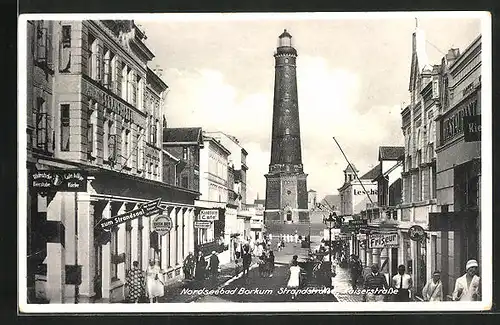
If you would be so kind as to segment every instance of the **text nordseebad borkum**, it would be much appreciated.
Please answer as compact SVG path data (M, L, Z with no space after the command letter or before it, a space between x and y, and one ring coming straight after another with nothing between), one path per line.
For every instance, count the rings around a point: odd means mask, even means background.
M250 289L242 287L241 288L227 289L222 288L216 289L208 289L204 288L198 289L191 289L183 288L180 294L185 295L271 295L275 294L282 295L303 295L312 294L310 295L319 294L333 294L332 288L324 288L320 289L314 288L296 289L292 289L284 287L280 288L276 290L272 289L260 289L258 288Z

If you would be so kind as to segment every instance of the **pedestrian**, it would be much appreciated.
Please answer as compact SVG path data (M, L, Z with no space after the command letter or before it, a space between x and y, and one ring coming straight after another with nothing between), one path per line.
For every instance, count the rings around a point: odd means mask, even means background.
M294 239L295 243L298 243L299 241L299 236L297 232L294 234Z
M164 296L164 284L161 278L162 277L160 266L152 260L151 260L149 265L147 269L147 278L146 282L147 292L150 302L151 303L158 303L158 298Z
M296 289L299 287L300 283L300 266L299 268L298 263L295 259L291 264L289 271L289 279L287 285L288 288L292 289ZM295 294L292 294L292 300L296 299L297 293L293 293Z
M384 289L388 289L388 285L385 276L379 272L379 268L378 264L373 264L371 268L371 273L367 275L364 284L364 289L368 291L365 296L365 300L371 302L384 301L384 295L379 291Z
M252 257L249 251L250 250L244 250L243 253L242 258L243 270L243 274L244 276L248 276L249 272L249 268L251 263Z
M267 261L268 269L268 275L269 277L273 277L273 275L275 268L275 257L273 251L270 251L268 257Z
M352 289L356 291L357 287L358 279L360 278L362 270L362 265L360 261L354 253L351 257L350 266L351 279Z
M394 301L399 302L406 302L410 301L410 293L413 286L413 282L411 276L405 273L406 270L405 265L399 265L398 270L398 274L394 275L392 279L392 284L393 288L397 289L397 293L394 297Z
M127 272L126 281L126 288L128 292L127 295L127 302L138 303L141 298L145 295L145 279L143 271L139 268L139 264L137 260L132 263L132 268Z
M206 267L206 261L201 251L198 251L198 255L196 260L195 273L195 279L196 281L201 282L205 279L206 275L205 271Z
M278 241L277 246L277 250L278 252L281 251L281 241Z
M194 276L194 269L196 261L194 256L193 253L194 252L189 252L188 256L185 258L183 268L185 279L190 280L192 280Z
M296 263L298 264L298 257L297 255L293 255L292 260L290 263L290 265L294 265L292 264Z
M259 275L260 277L264 277L265 275L266 259L265 254L263 254L258 258L258 262L257 260Z
M456 279L455 287L453 292L452 297L454 301L480 301L480 278L477 274L478 267L478 263L475 259L470 259L466 264L466 273L462 276Z
M236 259L240 259L241 257L241 243L237 242L236 241L235 248L235 255Z
M432 279L428 281L424 287L422 291L422 294L424 301L443 301L443 288L442 284L441 279L440 280L441 275L440 271L437 270L433 272Z
M237 277L239 274L241 270L241 267L239 263L239 259L236 259L235 262L235 272L234 276Z
M270 242L272 242L272 234L269 234L268 237Z
M212 251L209 262L209 268L210 274L212 281L215 281L217 277L218 273L219 267L220 262L218 257L215 251Z

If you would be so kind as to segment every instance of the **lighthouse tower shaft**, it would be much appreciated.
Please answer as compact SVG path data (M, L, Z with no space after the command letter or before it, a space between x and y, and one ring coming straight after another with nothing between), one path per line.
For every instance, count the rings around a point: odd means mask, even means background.
M298 101L296 65L297 51L292 45L291 40L292 36L285 30L279 38L279 44L275 54L275 76L272 133L271 154L269 172L266 176L266 201L265 220L266 224L293 224L297 225L307 223L309 219L307 200L307 175L303 172Z

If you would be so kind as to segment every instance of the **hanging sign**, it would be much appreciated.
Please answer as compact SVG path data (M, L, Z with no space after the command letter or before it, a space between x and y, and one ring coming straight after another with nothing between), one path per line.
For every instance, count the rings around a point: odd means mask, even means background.
M398 235L397 233L393 233L391 234L371 234L368 241L369 243L369 248L378 248L393 247L397 247L399 246Z
M210 221L219 220L219 210L215 209L211 210L201 210L199 214L198 219L200 221Z
M421 241L426 238L426 234L424 230L421 226L417 225L414 225L409 228L408 233L410 239L416 241Z
M102 229L106 231L110 231L112 227L131 220L141 217L149 217L153 215L157 214L163 211L163 210L160 206L161 199L159 198L154 200L153 200L143 204L138 208L116 216L109 219L103 219L99 224Z
M211 222L209 221L195 221L194 224L194 228L205 229L210 228L211 224Z
M78 170L40 170L30 173L29 180L31 188L36 191L73 192L87 192L87 182L88 174L86 171Z
M157 232L160 236L163 236L170 232L172 228L172 220L169 216L160 214L153 221L152 229Z

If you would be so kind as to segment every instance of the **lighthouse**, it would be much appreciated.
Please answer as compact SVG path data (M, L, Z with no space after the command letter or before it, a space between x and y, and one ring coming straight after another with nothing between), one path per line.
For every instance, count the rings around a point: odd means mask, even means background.
M298 100L296 65L297 51L293 46L291 34L285 29L278 39L278 46L274 55L275 61L275 75L272 132L271 153L269 171L266 175L266 202L264 217L266 224L300 224L309 223L307 183L307 176L304 172L302 161Z

